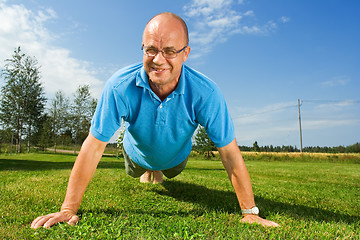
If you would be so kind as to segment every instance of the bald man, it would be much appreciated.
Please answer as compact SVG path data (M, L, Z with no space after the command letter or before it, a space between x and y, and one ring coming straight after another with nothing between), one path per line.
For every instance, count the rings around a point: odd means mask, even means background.
M133 177L140 178L141 182L162 183L164 174L167 178L173 178L182 172L185 167L192 147L191 138L199 124L203 126L217 148L234 189L244 216L242 221L249 223L258 223L264 226L279 226L274 222L258 217L259 211L255 204L249 175L240 151L236 143L233 124L223 96L215 83L202 74L192 69L184 64L190 53L188 33L186 23L178 16L172 13L161 13L152 18L147 24L144 31L142 44L143 60L142 64L135 64L118 71L107 81L93 118L89 134L82 146L71 173L65 198L60 212L50 214L36 218L31 225L33 229L41 226L48 228L56 223L64 221L72 225L76 224L79 220L77 214L82 198L102 156L107 143L120 126L123 119L126 129L123 142L126 173Z

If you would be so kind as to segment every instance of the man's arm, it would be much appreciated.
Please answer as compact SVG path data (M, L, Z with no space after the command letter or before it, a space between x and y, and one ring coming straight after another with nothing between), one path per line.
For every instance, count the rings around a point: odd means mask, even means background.
M81 201L86 189L94 174L98 164L101 158L107 143L101 141L97 139L90 133L84 142L71 172L68 185L65 199L60 211L61 212L54 213L39 217L34 220L31 225L32 228L37 228L41 226L48 228L57 223L65 221L72 225L76 224L80 218L76 215L80 205Z
M255 206L255 203L251 184L250 177L240 151L238 147L235 138L231 143L224 147L218 148L223 164L227 172L234 189L240 205L241 209L250 209ZM254 223L258 223L264 226L278 226L278 224L276 223L262 218L257 215L249 214L245 214L241 222Z

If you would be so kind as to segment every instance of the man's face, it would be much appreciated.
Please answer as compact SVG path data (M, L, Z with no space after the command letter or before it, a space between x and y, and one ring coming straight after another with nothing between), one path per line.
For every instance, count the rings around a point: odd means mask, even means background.
M143 43L144 47L151 47L160 50L171 49L180 50L186 46L185 34L181 24L178 20L167 16L158 16L149 23L144 30L143 39ZM176 58L169 59L165 58L160 51L157 55L153 57L143 56L143 62L145 70L149 77L150 81L150 85L154 85L158 88L171 88L175 89L179 78L181 74L182 65L187 59L190 49L191 48L186 48L185 50L177 54Z

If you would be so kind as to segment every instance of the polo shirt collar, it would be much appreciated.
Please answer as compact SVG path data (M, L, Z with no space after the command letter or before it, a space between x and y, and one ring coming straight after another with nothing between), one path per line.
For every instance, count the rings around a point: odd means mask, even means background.
M183 95L185 91L185 76L184 65L183 63L181 73L177 87L174 92L175 92L180 95Z
M142 87L150 91L152 91L150 87L149 82L148 76L145 71L144 67L142 67L140 71L140 75L136 78L136 86ZM173 92L175 94L182 95L184 94L185 86L184 66L183 64L181 73L178 84L176 88Z
M152 91L149 84L148 77L145 71L144 67L142 67L140 71L140 73L136 79L136 86L142 87L149 90L150 91Z

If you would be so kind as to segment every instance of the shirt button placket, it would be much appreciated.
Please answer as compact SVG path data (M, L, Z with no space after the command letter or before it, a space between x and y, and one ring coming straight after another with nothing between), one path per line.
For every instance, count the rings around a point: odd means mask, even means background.
M162 126L165 125L166 119L165 120L165 115L163 107L163 103L161 103L158 107L156 113L156 125Z

